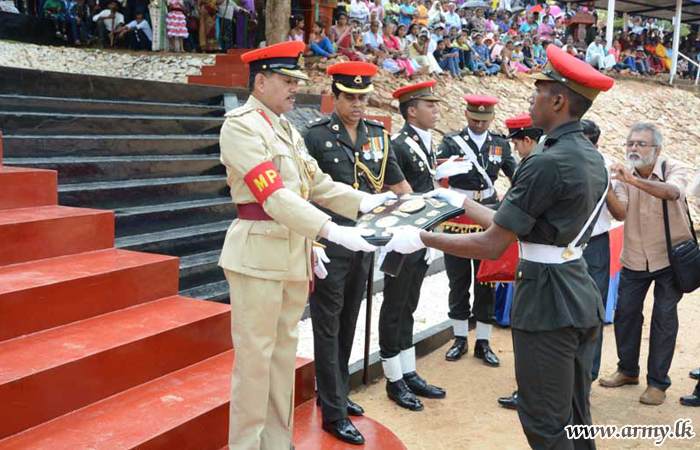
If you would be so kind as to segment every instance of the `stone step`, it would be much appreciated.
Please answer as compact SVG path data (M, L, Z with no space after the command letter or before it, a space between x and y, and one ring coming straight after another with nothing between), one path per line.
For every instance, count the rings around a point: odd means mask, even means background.
M51 171L11 167L0 164L0 210L7 209L23 208L39 206L57 205L57 172ZM0 137L0 160L2 160L2 147L3 139Z
M6 111L34 111L64 113L93 114L140 114L199 116L211 116L218 117L223 116L225 110L223 106L216 105L178 103L150 102L131 100L109 100L89 99L7 94L0 94L0 103Z
M209 117L163 115L73 114L34 112L21 112L0 110L0 127L5 135L22 134L49 135L64 134L68 135L103 134L115 135L132 134L151 134L155 133L179 135L184 134L211 134L218 133L223 123L223 118Z
M122 249L175 256L183 256L215 250L222 247L227 230L231 224L231 220L174 229L151 233L122 237L115 240L115 246Z
M19 134L7 136L3 135L4 151L5 157L21 158L26 157L98 157L102 156L113 157L128 155L152 156L157 155L169 155L220 154L218 129L216 134L171 135L161 134L150 134L137 135L133 134L111 135L100 133L85 135L51 135Z
M185 256L180 259L179 267L180 287L181 291L185 291L191 288L213 283L220 282L225 280L223 270L218 265L221 249L214 250Z
M116 236L121 237L161 231L167 229L178 228L206 223L217 222L225 220L233 220L236 216L236 208L229 197L215 197L206 199L151 205L119 208L115 209L116 217Z
M227 282L224 278L223 280L197 286L181 291L180 294L184 296L222 303L230 304L229 291L229 287Z
M176 176L225 175L225 167L220 163L219 156L214 154L204 155L161 155L153 156L81 157L66 156L43 158L6 158L4 163L10 166L27 167L51 170L56 170L58 174L58 183L63 185L77 183L131 179L162 178Z
M232 349L230 331L230 309L222 305L177 296L173 296L0 343L0 396L5 404L13 407L0 408L0 439L17 433L189 366ZM132 422L138 422L151 412L132 410Z
M58 186L60 204L112 209L130 206L142 206L187 200L188 201L229 195L229 188L226 183L226 176L216 175L200 176L178 177L84 183Z

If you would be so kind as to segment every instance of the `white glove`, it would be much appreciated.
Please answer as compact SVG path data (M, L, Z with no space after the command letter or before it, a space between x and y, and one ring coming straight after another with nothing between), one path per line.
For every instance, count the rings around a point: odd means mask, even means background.
M458 157L457 155L453 155L445 162L441 164L437 167L436 172L435 178L438 180L461 174L465 174L471 171L474 165L468 160L456 161Z
M361 200L360 207L359 206L360 212L364 214L369 212L388 201L397 198L396 194L390 191L383 193L379 194L375 194L367 196Z
M373 230L368 230L354 227L340 226L332 222L328 222L327 239L332 242L342 246L352 251L373 252L378 248L366 241L363 236L369 236L373 234Z
M424 259L427 265L429 265L434 261L436 254L436 250L432 248L428 247L425 254Z
M314 274L320 279L325 279L328 274L327 270L324 263L329 263L330 261L326 254L324 249L321 247L313 246L314 260Z
M400 227L387 228L387 232L393 235L392 239L387 244L384 248L388 252L395 251L404 254L409 254L420 250L426 247L420 237L421 229L411 226L400 226Z
M462 208L466 199L466 195L460 193L453 190L442 188L440 188L429 192L423 195L426 198L434 198L443 200L447 202L453 206L458 208Z

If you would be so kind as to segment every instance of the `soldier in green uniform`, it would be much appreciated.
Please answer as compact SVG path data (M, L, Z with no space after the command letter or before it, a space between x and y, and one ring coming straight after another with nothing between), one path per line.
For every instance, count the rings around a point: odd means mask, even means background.
M605 313L600 293L589 273L582 255L584 246L592 232L594 222L604 202L609 182L602 156L584 135L580 121L599 92L612 88L613 80L553 45L547 48L548 63L542 71L531 76L536 79L536 92L530 97L532 124L542 129L547 136L521 164L514 177L512 186L495 212L453 191L443 189L431 194L464 207L467 215L485 228L486 232L460 236L425 232L413 227L401 227L391 230L395 234L385 250L411 253L429 246L464 257L496 259L517 239L520 247L520 261L516 270L515 292L511 316L520 420L531 447L539 449L595 448L595 440L569 439L566 433L568 425L591 425L590 406L587 395L598 334Z
M495 106L499 101L496 97L482 95L470 95L463 97L467 103L466 117L468 124L463 130L446 134L437 152L437 158L450 158L438 167L436 179L448 178L450 188L482 204L494 206L499 202L494 185L501 170L511 180L516 166L508 140L503 136L487 131L495 116ZM489 283L480 283L476 279L480 264L478 259L460 258L446 253L445 266L450 285L449 300L449 316L452 321L455 341L446 354L447 361L455 361L468 351L468 321L472 313L476 319L476 341L473 355L483 360L484 364L495 367L500 365L500 361L490 347L489 342L494 316L495 299L493 286ZM444 229L446 233L467 233L482 230L480 226L461 216L445 224ZM470 290L473 279L474 285L474 305L470 305ZM464 161L456 161L457 157Z
M318 399L322 409L324 429L346 443L361 444L365 440L349 419L348 415L363 415L363 409L348 399L349 385L348 366L359 310L369 274L370 262L375 253L353 252L323 239L328 251L316 246L316 276L314 292L310 296L310 311L313 328ZM387 186L395 193L410 192L410 187L406 182L391 148L389 135L381 122L362 118L369 94L373 89L371 78L377 71L377 67L369 63L349 62L332 65L327 71L333 78L334 111L330 117L312 122L305 134L305 142L310 153L318 162L320 169L332 177L334 181L344 183L359 191L378 194ZM331 213L335 223L353 227L354 221ZM396 195L388 191L387 197Z
M427 249L407 256L398 275L394 277L386 275L384 279L384 297L379 318L379 343L383 369L387 379L386 390L389 398L402 407L411 410L422 410L424 406L416 396L431 398L444 398L446 394L444 389L428 384L416 371L415 349L413 345L413 315L418 305L422 283L434 256L433 249ZM393 92L393 97L399 100L401 113L407 123L392 139L392 147L400 167L414 192L421 193L432 191L435 187L433 180L436 159L430 131L435 125L438 113L437 104L440 100L433 92L434 80L403 87Z

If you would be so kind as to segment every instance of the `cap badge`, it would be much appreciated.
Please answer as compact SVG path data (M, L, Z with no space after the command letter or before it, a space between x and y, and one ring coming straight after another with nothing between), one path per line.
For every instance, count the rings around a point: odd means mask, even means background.
M303 68L304 66L304 60L303 53L299 53L299 55L297 61L297 65L299 68Z
M356 84L362 84L363 82L362 77L359 75L358 75L354 78L353 82Z
M478 108L478 111L482 112L486 110L485 109L484 105L480 105Z

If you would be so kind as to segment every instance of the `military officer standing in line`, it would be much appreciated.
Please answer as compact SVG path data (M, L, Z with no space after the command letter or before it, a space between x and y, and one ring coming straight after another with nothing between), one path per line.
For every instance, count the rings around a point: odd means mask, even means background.
M402 407L415 411L422 410L424 406L416 396L431 398L444 398L446 394L444 389L427 384L416 372L416 360L413 342L413 316L419 301L421 287L434 253L431 248L407 256L397 277L384 276L384 297L379 318L379 343L383 369L387 379L386 390L389 398ZM437 104L440 100L433 92L436 81L427 81L398 89L392 94L399 102L399 109L406 122L400 132L392 138L391 145L401 169L414 192L425 193L434 190L433 174L437 163L430 131L435 125L438 114Z
M501 170L511 180L516 166L507 138L487 131L495 116L495 105L499 102L498 98L482 95L469 95L464 97L467 103L466 116L468 124L463 130L446 134L437 152L437 158L450 158L438 167L436 175L437 180L447 178L450 188L482 204L494 206L498 204L498 197L494 185ZM449 316L452 321L455 341L444 357L449 361L457 361L468 351L468 322L472 311L476 321L476 341L474 349L474 356L483 360L486 365L496 367L500 365L499 359L491 349L489 343L494 318L495 296L491 283L479 283L476 278L481 261L445 254L445 267L449 282ZM444 232L453 234L483 231L480 226L461 216L444 224ZM470 303L470 289L473 279L474 285L474 296L473 309Z
M519 240L520 260L516 270L515 291L511 317L520 420L531 447L553 449L595 448L595 440L582 437L573 441L566 436L567 425L592 425L588 392L599 329L605 314L599 290L587 270L582 254L606 196L609 180L603 157L585 136L580 120L601 90L609 90L615 81L553 45L547 48L548 63L542 71L530 76L536 79L536 92L530 97L532 124L542 129L547 136L522 163L515 174L512 186L495 212L454 191L443 189L431 194L465 208L466 215L486 226L486 232L467 235L432 234L413 227L400 227L390 230L394 235L385 250L411 253L428 246L464 257L494 259L500 257L515 240Z
M361 444L365 440L347 416L363 415L363 409L348 399L349 385L348 366L359 310L369 275L370 260L375 257L373 253L351 251L336 244L323 240L328 249L316 248L317 259L315 288L309 300L313 330L318 399L322 409L323 428L341 440L353 444ZM318 162L320 169L331 176L333 180L349 185L352 189L377 195L387 186L392 190L384 196L397 198L391 191L398 193L411 192L398 165L390 144L389 135L380 122L362 119L372 89L371 78L379 70L373 64L358 62L346 62L330 66L326 72L333 77L332 88L335 107L330 117L319 119L310 124L304 138L309 152ZM332 215L334 222L349 226L354 226L354 220Z
M334 224L329 216L312 205L309 200L350 219L356 219L359 212L368 212L385 202L385 195L369 195L332 181L308 154L301 136L282 114L292 109L299 80L308 79L300 70L299 61L305 46L300 42L288 42L245 53L240 59L250 65L250 97L245 105L229 112L221 130L221 161L226 167L232 200L237 205L238 215L228 230L219 263L224 270L230 288L232 341L236 350L230 407L229 446L230 450L289 449L292 442L294 377L297 337L296 328L306 304L312 272L311 256L312 241L321 237L353 251L373 252L375 248L367 243L359 229Z

